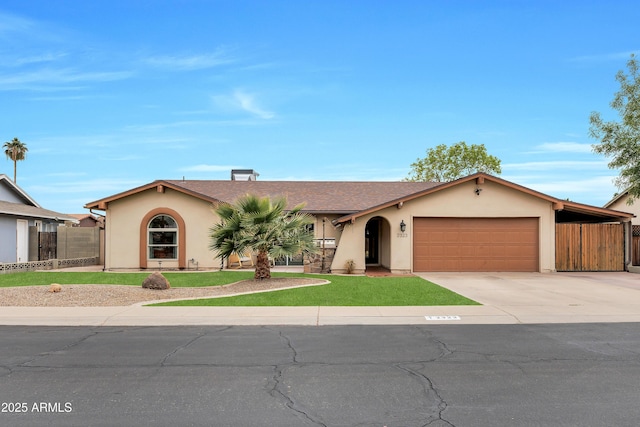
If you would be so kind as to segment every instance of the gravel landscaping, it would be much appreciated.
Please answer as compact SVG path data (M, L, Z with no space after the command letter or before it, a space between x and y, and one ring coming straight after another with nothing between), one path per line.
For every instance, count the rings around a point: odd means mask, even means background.
M326 284L325 280L301 278L273 278L268 280L247 280L223 286L179 288L172 288L165 290L153 290L140 287L123 285L61 285L61 292L50 292L50 286L28 286L0 288L0 306L49 307L98 306L126 306L139 303L166 300L206 298L267 291L306 286Z

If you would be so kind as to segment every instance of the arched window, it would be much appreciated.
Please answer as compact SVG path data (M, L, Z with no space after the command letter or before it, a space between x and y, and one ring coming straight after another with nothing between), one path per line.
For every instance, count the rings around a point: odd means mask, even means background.
M168 215L161 214L155 216L150 220L147 228L148 232L147 234L148 238L147 242L149 259L178 259L178 226L174 218Z

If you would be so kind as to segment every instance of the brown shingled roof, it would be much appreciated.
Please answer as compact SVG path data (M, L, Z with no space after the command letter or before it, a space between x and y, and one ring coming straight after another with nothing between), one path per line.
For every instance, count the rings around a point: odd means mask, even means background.
M405 202L434 193L471 180L489 180L550 202L558 213L558 222L569 222L577 218L581 220L612 221L628 220L633 214L558 199L505 180L483 173L476 173L448 183L426 182L366 182L354 181L350 182L338 181L234 181L212 180L160 180L86 204L84 208L105 210L110 202L144 191L166 187L212 203L221 202L233 202L238 198L249 193L261 196L287 196L290 208L301 203L306 203L304 210L313 213L332 213L344 215L337 222L353 221L357 218L399 203Z
M381 182L307 181L228 181L170 180L165 182L212 199L228 202L232 202L246 194L255 194L259 196L287 196L290 208L301 203L306 203L304 210L312 212L341 213L356 212L395 199L436 186L439 183L419 182Z
M317 213L330 213L347 214L356 212L436 186L439 183L419 182L395 182L293 181L242 181L220 180L159 180L130 190L86 204L85 208L104 209L109 202L123 198L136 193L160 186L164 186L212 202L233 202L240 197L247 194L254 194L260 196L287 196L290 208L301 203L305 203L305 211Z

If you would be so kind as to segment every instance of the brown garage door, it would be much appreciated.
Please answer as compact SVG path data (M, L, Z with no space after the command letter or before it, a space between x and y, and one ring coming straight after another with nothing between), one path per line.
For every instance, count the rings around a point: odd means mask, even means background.
M538 231L538 218L414 218L413 257L413 271L539 271Z

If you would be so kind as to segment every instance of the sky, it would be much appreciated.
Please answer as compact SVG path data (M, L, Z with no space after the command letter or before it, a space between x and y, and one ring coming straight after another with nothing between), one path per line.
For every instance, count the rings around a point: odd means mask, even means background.
M62 213L83 213L85 204L160 179L229 179L231 168L256 169L260 180L398 181L409 175L411 163L439 144L482 144L502 161L502 178L558 198L602 207L618 191L613 182L619 171L607 168L608 159L591 151L597 141L589 137L589 114L598 110L606 120L619 120L609 105L619 87L614 75L625 68L631 54L639 52L640 3L633 1L581 1L286 0L1 0L0 5L0 143L17 137L29 147L26 160L17 163L17 184L43 207ZM0 157L0 172L13 178L13 161Z

